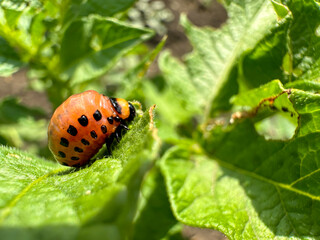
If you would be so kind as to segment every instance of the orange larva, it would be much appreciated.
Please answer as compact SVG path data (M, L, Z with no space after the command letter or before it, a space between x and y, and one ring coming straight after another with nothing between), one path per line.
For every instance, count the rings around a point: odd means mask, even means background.
M135 110L132 104L121 98L110 98L92 90L78 94L72 95L55 110L48 127L48 137L49 147L56 160L63 165L77 167L84 165L94 156L105 142L110 152L110 146L114 138L118 139L122 129L128 129L126 124L135 118Z

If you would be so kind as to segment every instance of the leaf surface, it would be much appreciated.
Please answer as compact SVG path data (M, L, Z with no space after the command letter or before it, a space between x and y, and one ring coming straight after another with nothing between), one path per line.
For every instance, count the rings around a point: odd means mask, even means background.
M230 96L236 93L237 88L230 88L231 84L225 89L222 87L228 82L234 66L237 62L240 55L245 51L254 47L260 39L261 39L276 25L276 16L270 1L253 1L249 0L245 1L225 1L225 6L228 12L229 18L227 24L220 29L215 30L208 28L200 28L193 26L184 16L181 21L186 33L193 47L193 52L187 56L186 61L187 67L193 81L198 90L201 94L202 98L202 102L206 104L207 116L211 110L211 105L213 101L218 95L222 94Z
M318 153L320 149L317 143L320 137L318 120L319 108L319 95L293 89L289 91L283 91L282 85L277 80L263 87L241 94L234 100L235 104L240 103L244 105L252 104L252 109L276 108L280 110L286 108L285 114L299 122L298 128L293 138L289 141L269 140L258 134L254 126L257 111L252 115L244 115L233 124L225 128L217 126L210 131L201 144L203 148L201 152L183 147L176 147L167 153L162 162L162 171L165 177L171 204L176 217L185 224L215 229L222 231L231 239L257 239L262 238L291 239L318 238L320 234L319 220L318 216L320 201ZM265 100L266 104L261 104Z
M126 10L134 4L135 0L119 0L115 1L111 0L90 0L86 1L78 0L72 0L68 2L68 6L64 6L68 9L66 13L65 12L64 22L68 22L80 17L87 16L91 14L97 14L106 17L110 17L118 13L122 12Z
M91 16L73 22L66 31L63 37L61 45L60 64L61 77L64 79L71 79L71 85L73 85L99 77L103 74L124 54L143 41L149 38L153 35L153 31L133 27L110 18L104 18L97 16Z
M100 239L101 235L108 233L108 239L123 239L129 232L122 229L129 229L135 213L141 180L148 169L154 157L155 152L152 135L153 127L149 125L152 118L152 108L150 112L146 112L140 119L136 120L132 128L122 139L120 144L111 157L98 160L88 167L77 169L67 168L24 153L11 148L1 147L0 190L1 195L0 214L0 232L4 239L39 239L50 239L54 236L60 239L84 239L90 235L92 239Z
M177 221L174 217L171 211L169 202L167 196L163 178L158 168L154 167L148 174L142 186L142 197L140 203L140 210L135 221L133 239L140 240L156 240L165 238L170 229L174 227L177 223Z

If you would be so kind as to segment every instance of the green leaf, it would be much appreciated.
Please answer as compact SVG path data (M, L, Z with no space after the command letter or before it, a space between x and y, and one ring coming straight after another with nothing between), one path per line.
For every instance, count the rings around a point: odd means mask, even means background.
M49 13L40 2L36 1L16 1L6 0L0 7L0 36L6 40L9 44L19 55L21 61L26 62L30 61L31 58L34 58L39 47L39 43L43 41L44 37L44 33L42 30L41 34L34 34L36 29L33 25L39 26L43 24L38 21L43 15ZM40 11L40 18L37 16ZM37 56L39 62L39 56Z
M190 125L193 123L191 119L192 117L197 116L202 117L201 108L198 101L199 97L198 93L191 80L187 72L187 68L171 55L168 51L164 51L159 57L159 67L162 72L162 76L156 77L149 81L143 81L142 84L143 94L146 102L148 103L157 102L158 110L157 108L159 123L158 121L159 136L166 141L174 141L181 138L177 132L180 125ZM186 127L191 131L194 125Z
M289 85L295 87L303 87L302 80L308 81L307 86L312 81L317 82L318 78L319 60L319 31L320 27L319 6L315 1L309 1L300 0L296 1L283 1L284 5L272 0L273 4L284 9L290 13L282 20L276 28L261 41L258 44L252 51L246 53L242 58L239 78L241 83L247 88L257 87L259 85L276 78L281 80L284 83L290 82ZM297 85L293 85L296 80L300 81Z
M234 104L243 106L256 107L265 99L279 96L285 90L282 85L280 81L276 80L275 80L268 83L250 91L242 92L244 93L239 94L232 99L232 101Z
M197 93L194 87L191 83L186 71L185 67L181 64L168 53L170 52L164 52L159 58L159 66L163 73L163 76L165 81L165 85L161 87L154 87L160 84L159 79L155 78L153 83L145 83L144 85L146 98L152 101L157 101L157 105L159 106L158 111L164 119L164 121L168 121L171 126L174 126L188 119L200 110L197 103ZM172 113L175 111L176 117L172 118Z
M128 78L132 78L131 80L133 80L133 78L142 78L145 76L151 64L152 64L163 48L164 47L167 40L167 36L164 36L154 49L145 56L142 61L138 62L140 63L132 69L131 69L127 72L127 76ZM145 50L148 51L148 49Z
M3 8L18 11L22 11L29 7L29 6L33 6L32 7L40 4L41 3L37 0L3 0L0 2L0 6Z
M282 19L286 17L288 15L289 11L289 9L284 5L279 2L278 2L275 0L271 0L271 4L272 3L275 10L278 16L278 18Z
M249 117L247 116L254 117L256 123L255 124L256 129L259 134L265 136L266 139L270 139L287 140L292 138L298 125L298 115L294 108L292 103L289 101L288 96L292 91L284 88L279 80L274 80L257 88L240 94L234 97L232 101L235 105L242 106L238 109L245 112L239 113L234 113L234 118L230 120L233 122L236 118Z
M124 73L123 68L129 65L127 61L129 59L122 59L119 69L113 69L117 78L117 82L120 86L116 94L123 96L127 99L137 99L141 98L141 89L144 81L146 80L145 77L150 66L154 61L163 48L166 42L167 36L162 38L162 39L153 50L148 52L148 49L145 50L147 53L143 59L137 63L134 61L134 66L129 69ZM110 73L108 76L108 83L112 77ZM136 48L143 47L147 47L140 45ZM150 104L154 103L152 101ZM135 51L135 49L132 50Z
M238 82L240 86L240 92L249 89L258 87L263 84L267 83L274 79L279 79L284 83L288 81L288 75L292 73L291 65L286 44L287 44L287 39L288 27L290 23L289 20L281 23L278 27L272 29L270 33L263 38L253 49L242 54L239 64L239 69ZM289 66L284 66L284 64L288 64Z
M73 0L69 1L67 6L65 6L68 10L63 21L68 22L80 17L87 16L91 14L97 14L105 17L109 17L126 10L132 6L134 4L135 0L119 0L115 1L111 0L90 0L86 1L78 0Z
M164 174L167 185L167 190L169 195L172 208L178 220L185 224L207 228L217 229L227 235L231 239L237 239L235 234L231 235L227 228L242 228L240 219L245 219L246 204L241 201L244 194L239 188L236 180L232 180L232 178L224 177L223 173L215 162L201 155L193 155L186 149L175 147L164 156L162 164L162 173ZM240 229L238 235L241 235ZM268 237L266 234L262 236Z
M123 138L111 157L98 160L88 167L77 169L67 168L10 148L0 147L0 191L1 195L0 206L0 230L2 239L89 239L99 239L104 236L108 239L124 239L130 233L124 229L129 229L135 213L140 186L143 176L148 169L157 151L154 147L154 143L152 135L153 128L151 124L153 107L146 113L141 118L135 121L131 129Z
M252 48L276 25L276 15L270 1L265 1L261 0L257 1L245 0L247 1L226 1L225 5L227 9L229 17L227 24L220 29L214 30L207 28L200 28L193 26L183 15L181 22L194 48L192 53L187 56L186 60L187 68L194 83L202 97L198 101L206 106L205 118L208 118L213 104L219 105L214 100L215 98L224 101L237 92L237 85L232 75L234 74L234 67L243 52ZM221 103L225 107L225 103ZM225 87L226 83L229 86Z
M285 84L286 88L293 88L300 89L306 91L315 93L319 93L320 89L320 84L319 82L304 80L296 80L296 81Z
M156 240L164 238L172 227L176 225L177 221L174 217L171 211L170 206L166 192L165 185L162 177L157 167L154 167L151 172L148 173L147 177L142 186L142 197L140 204L140 210L136 220L135 221L134 232L133 239L142 240Z
M164 155L161 164L161 169L165 179L172 209L178 220L184 224L220 230L232 239L318 239L320 234L319 217L320 200L318 148L320 109L319 87L318 54L320 25L319 16L319 2L300 0L296 1L257 1L225 1L231 21L222 29L214 32L210 29L193 27L189 22L181 19L194 48L194 52L186 58L186 66L199 91L210 100L205 113L208 117L212 109L216 115L221 106L238 92L234 85L238 83L240 93L232 99L234 113L229 120L222 116L212 119L204 126L205 132L197 146L178 144ZM250 10L257 9L262 6L269 11L260 11L254 16L269 16L262 24L254 18L250 19ZM238 26L237 31L233 31L232 39L237 39L236 44L232 45L222 30L234 27ZM268 4L272 4L281 20L277 23ZM249 40L254 33L250 32L250 28L260 24L257 36ZM228 53L223 46L237 47ZM245 20L240 12L244 9L248 11ZM236 22L243 21L243 26ZM288 87L305 90L288 89ZM279 123L281 130L276 129ZM243 33L250 34L241 37ZM231 12L231 5L235 7ZM220 71L213 72L220 67ZM284 88L281 82L286 84Z
M227 164L223 165L219 162L219 166L215 161L204 156L191 154L185 149L176 148L170 151L164 160L163 172L165 176L172 205L173 210L180 221L186 224L218 230L226 234L229 239L287 239L291 238L300 239L319 236L319 226L317 221L317 217L319 202L295 192L277 185L272 182L267 181L247 172Z
M147 103L153 102L157 102L157 104L159 115L158 117L159 121L158 125L160 138L164 140L168 140L172 139L174 140L180 138L177 133L177 129L178 125L184 123L189 122L191 116L192 116L193 112L185 111L185 106L183 103L188 101L183 99L179 99L179 96L175 95L176 91L171 88L166 88L162 91L156 88L155 85L149 82L144 82L143 86L143 90Z
M2 38L0 36L0 76L9 76L18 71L23 65L19 57L12 47Z
M254 125L254 119L252 115L242 115L242 119L227 127L215 126L206 136L201 144L203 148L202 152L196 153L191 148L181 147L176 147L170 150L163 158L161 169L165 177L171 205L176 216L181 222L190 225L215 229L221 231L231 239L288 239L292 237L298 239L317 238L320 233L318 214L320 205L320 199L318 154L320 150L318 142L319 136L320 99L319 95L299 90L283 91L279 93L282 87L277 80L259 89L252 90L237 97L233 102L244 104L255 103L257 108L263 108L273 106L279 109L285 107L287 114L292 111L293 117L299 115L299 124L294 137L289 141L267 140L256 132ZM259 96L265 98L270 105L262 106ZM270 96L266 98L268 91L269 86Z
M118 59L138 44L154 35L150 30L136 28L129 25L110 18L102 18L98 16L91 16L73 22L66 31L63 37L61 45L60 61L61 77L64 79L70 79L70 86L99 77L112 67Z
M174 101L179 101L181 105L189 116L196 113L200 111L199 107L198 102L201 97L197 91L190 78L187 68L183 65L176 59L167 51L164 51L159 58L159 66L166 81L167 86L170 92L171 90L175 96L176 100Z
M292 66L293 70L292 75L293 79L316 80L318 79L318 75L320 60L320 43L319 39L320 35L318 30L320 25L320 14L319 3L315 1L297 0L299 1L285 1L292 14L292 21L290 29L288 33L290 51L292 60Z

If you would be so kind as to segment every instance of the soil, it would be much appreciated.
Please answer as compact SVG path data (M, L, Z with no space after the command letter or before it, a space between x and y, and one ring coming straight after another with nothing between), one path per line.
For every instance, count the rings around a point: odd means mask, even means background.
M21 70L12 76L4 78L0 78L0 100L5 97L14 96L18 98L23 104L30 107L39 108L43 109L47 114L48 118L52 111L52 108L45 94L39 92L33 91L28 88L27 76L26 75L26 70Z
M192 47L185 35L182 28L179 24L180 13L185 13L190 21L197 26L209 26L214 28L218 28L227 20L227 14L224 8L220 4L213 0L210 5L206 7L200 3L200 0L162 0L165 4L167 8L171 10L174 15L174 20L166 24L168 37L165 48L170 49L173 55L181 59L182 59L185 54L192 51ZM45 95L28 89L27 83L26 70L23 70L10 77L4 78L0 78L0 99L9 96L17 96L25 105L33 107L40 107L44 109L50 117L52 109L50 104ZM196 228L188 226L184 226L183 235L186 239L195 240L222 240L227 239L222 233L213 230ZM162 37L163 36L157 36L148 42L150 45L155 46L158 44ZM150 70L152 75L157 74L158 70L155 63Z

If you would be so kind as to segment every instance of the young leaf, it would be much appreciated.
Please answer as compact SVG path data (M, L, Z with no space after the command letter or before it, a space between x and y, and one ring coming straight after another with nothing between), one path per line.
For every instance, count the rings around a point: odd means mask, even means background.
M62 167L11 148L0 147L0 162L0 191L1 195L0 206L0 232L3 239L40 239L53 239L87 239L88 235L92 239L101 239L101 234L105 234L108 239L123 239L130 233L124 230L130 227L136 208L140 184L143 177L154 157L154 141L152 135L153 130L152 121L152 108L140 118L136 120L132 128L123 138L117 149L111 157L98 160L88 167L77 169Z
M149 38L153 35L153 32L149 30L136 28L129 25L110 18L104 18L97 16L92 16L72 22L66 31L63 37L61 45L60 64L61 77L65 79L70 79L72 87L76 84L96 78L103 74L124 54L143 41Z

